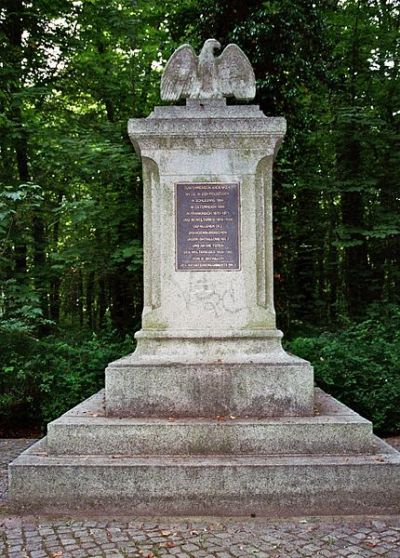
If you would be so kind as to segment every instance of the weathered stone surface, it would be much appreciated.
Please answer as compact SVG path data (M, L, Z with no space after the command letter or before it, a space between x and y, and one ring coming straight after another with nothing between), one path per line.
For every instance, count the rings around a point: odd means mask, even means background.
M276 328L273 298L272 235L272 164L286 129L284 118L266 118L257 107L230 107L215 102L204 106L190 104L185 107L157 107L149 118L129 121L129 134L144 165L144 306L141 331L136 334L137 348L134 354L109 365L106 371L106 405L108 414L127 416L211 416L227 413L243 416L310 415L313 411L313 371L309 364L283 352L280 333ZM230 271L184 271L176 266L176 187L177 183L234 183L238 185L240 204L239 259L241 268Z
M378 513L398 513L400 500L400 454L372 435L371 424L318 389L316 399L316 414L312 417L283 417L265 420L226 418L222 421L207 419L126 419L105 417L102 392L49 425L48 437L31 448L10 465L10 495L16 508L50 510L80 509L124 513L134 508L136 514L147 514L280 515L307 515Z
M105 416L104 401L104 390L97 394L48 425L47 446L49 453L56 455L151 455L156 452L160 455L209 455L228 454L241 456L246 455L342 454L373 453L377 452L377 440L372 434L372 424L331 397L317 389L315 415L308 417L284 417L264 419L241 419L231 415L215 416L211 419L201 418L173 419L147 418L111 418Z
M312 369L307 362L260 362L250 363L245 361L233 363L220 362L202 364L173 362L167 365L162 363L133 362L129 363L113 364L108 367L106 373L106 407L108 416L189 417L214 417L218 415L234 415L240 417L252 417L309 415L313 412L314 394Z
M236 99L249 100L253 99L255 95L255 76L251 65L247 57L237 45L231 44L226 47L220 56L214 58L214 50L222 48L220 43L214 39L207 39L198 58L192 47L187 44L183 45L176 50L168 61L161 80L161 99L169 101L175 101L183 98L198 99L203 102L210 100L221 99L225 97L235 97Z
M86 558L89 554L100 558L146 556L151 552L155 555L188 558L226 557L233 558L254 556L274 558L281 556L296 558L307 556L329 558L355 556L359 558L398 558L400 541L400 515L314 518L306 517L283 519L250 518L180 517L149 518L133 516L134 510L130 508L128 516L111 514L106 510L94 510L93 514L62 516L63 510L56 510L51 516L13 515L0 491L0 506L2 513L0 525L0 557L5 558L20 558L27 556ZM34 440L0 440L0 479L5 476L5 466Z
M275 330L275 315L273 303L272 240L272 202L271 181L273 160L286 130L284 118L266 118L257 107L247 107L246 116L241 116L236 107L204 107L199 112L190 107L158 107L149 118L129 121L129 133L137 151L141 155L144 168L144 273L145 303L139 345L144 337L157 332L184 337L197 334L205 339L218 338L221 345L224 337L250 335L255 331L266 332L265 337ZM180 272L175 269L175 186L176 182L239 182L241 193L241 270L229 274L225 272L201 273Z
M53 456L46 453L46 444L42 441L26 451L10 465L10 495L15 508L32 509L39 507L43 510L81 509L106 510L111 513L135 509L135 514L186 515L269 515L280 516L309 515L324 515L378 513L398 513L400 500L399 453L382 442L378 452L373 455L343 456L215 456L211 457L175 456L128 457L115 459L111 456Z
M0 439L0 508L1 506L1 500L5 499L5 496L7 492L8 482L7 467L10 462L31 445L37 441L36 439L31 439L21 438L19 439Z

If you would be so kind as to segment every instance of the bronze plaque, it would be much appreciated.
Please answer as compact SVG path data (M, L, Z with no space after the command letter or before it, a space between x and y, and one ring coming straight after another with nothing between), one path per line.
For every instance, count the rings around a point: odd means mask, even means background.
M177 183L175 187L176 231L176 270L181 271L231 271L240 270L240 183Z

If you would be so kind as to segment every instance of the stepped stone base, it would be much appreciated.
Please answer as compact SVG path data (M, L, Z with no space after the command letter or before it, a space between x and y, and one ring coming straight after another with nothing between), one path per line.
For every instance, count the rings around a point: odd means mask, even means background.
M315 415L308 417L284 417L265 419L173 419L110 418L105 416L103 393L99 393L50 424L47 437L27 450L10 465L10 499L15 508L33 511L69 511L78 510L157 515L259 515L272 516L400 513L400 454L373 435L370 423L317 389Z
M182 418L178 419L148 418L118 418L105 416L105 402L103 390L48 425L47 444L48 452L53 455L155 455L206 455L230 454L235 455L248 455L333 454L373 453L377 450L376 439L372 434L372 424L317 388L315 399L315 415L308 417L287 417L255 419L238 418L232 415L216 418Z

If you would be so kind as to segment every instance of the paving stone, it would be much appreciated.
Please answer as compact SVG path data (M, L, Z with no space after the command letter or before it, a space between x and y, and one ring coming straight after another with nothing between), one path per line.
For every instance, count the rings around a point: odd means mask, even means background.
M322 549L321 551L320 549L320 555L324 557L325 558L335 558L337 554L331 551L326 549Z
M113 543L107 542L102 544L102 548L105 550L110 550L115 549L116 545L117 544Z
M91 542L85 542L80 544L81 547L88 550L97 546L95 543Z
M75 539L67 539L60 537L60 543L64 546L72 545L76 543Z

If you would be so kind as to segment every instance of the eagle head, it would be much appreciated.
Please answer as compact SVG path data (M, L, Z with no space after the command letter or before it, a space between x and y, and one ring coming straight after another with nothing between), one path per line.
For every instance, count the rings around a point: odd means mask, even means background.
M213 39L209 39L205 41L205 42L202 50L207 51L212 53L217 49L221 49L221 45L217 40Z

